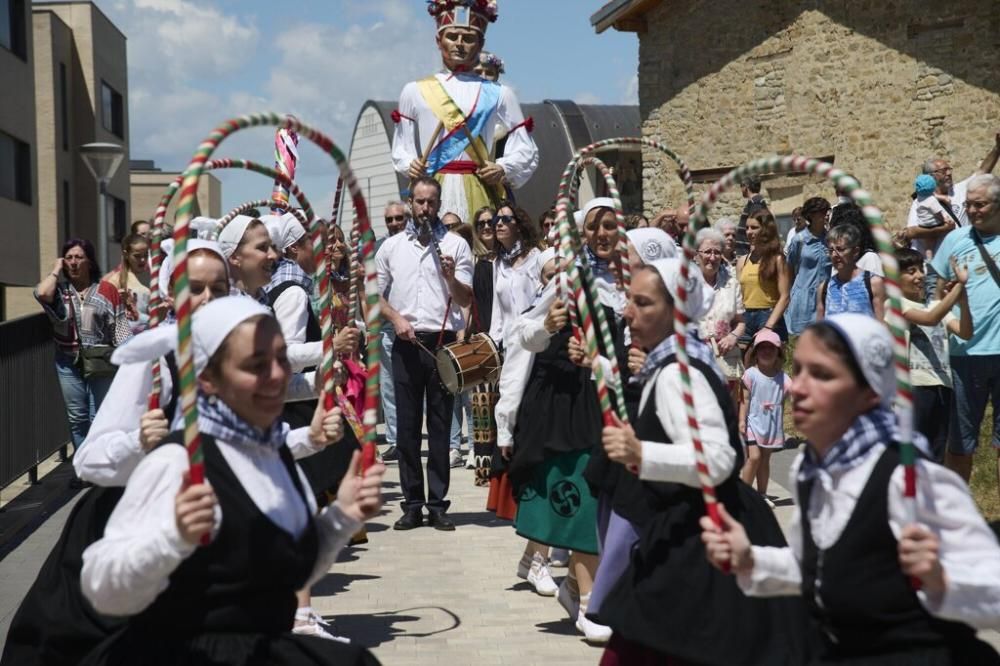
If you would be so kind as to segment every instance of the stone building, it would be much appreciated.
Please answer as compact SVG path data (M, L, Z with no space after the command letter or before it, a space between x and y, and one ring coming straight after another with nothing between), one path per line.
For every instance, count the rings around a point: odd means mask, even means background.
M862 181L893 226L904 225L914 179L925 159L937 155L951 160L957 181L971 174L993 144L1000 122L1000 3L995 0L956 0L944 4L918 0L758 1L714 0L612 0L590 18L598 33L610 28L637 33L639 41L638 84L643 136L662 140L688 162L701 189L734 166L754 158L791 152L827 158ZM832 187L811 177L763 177L764 194L782 214L812 195L834 196ZM678 179L665 175L653 151L644 152L644 191L647 214L679 200L682 191ZM742 202L735 190L714 209L716 215L735 212Z

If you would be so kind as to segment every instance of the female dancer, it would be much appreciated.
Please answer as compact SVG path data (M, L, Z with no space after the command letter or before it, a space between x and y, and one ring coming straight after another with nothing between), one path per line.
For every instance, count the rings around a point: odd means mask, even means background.
M639 533L628 568L601 605L599 618L615 630L602 664L801 664L799 642L795 628L794 603L748 604L735 584L704 563L704 550L699 538L698 518L705 510L675 354L674 309L680 282L680 261L668 259L639 270L633 277L631 297L626 312L634 342L650 352L635 380L644 385L636 426L605 426L603 445L610 459L636 470L643 483L627 505ZM742 448L736 428L734 407L708 347L689 336L691 386L708 475L721 502L741 515L762 542L784 545L780 527L760 497L738 480ZM685 286L690 317L696 318L707 309L712 295L694 268Z
M904 470L900 464L899 433L891 407L895 393L891 336L882 324L862 314L839 314L806 327L796 346L791 393L795 425L810 442L792 466L790 486L798 509L791 521L789 547L767 547L745 531L740 519L723 512L723 529L701 520L708 558L716 566L729 568L745 593L756 596L800 595L809 608L810 624L819 644L814 664L913 665L999 664L1000 658L990 646L976 639L974 628L996 627L1000 611L1000 545L976 508L965 483L954 473L921 457L916 461L917 492L915 517L903 498ZM917 434L919 447L927 442Z
M327 663L375 663L364 649L291 633L295 593L323 575L361 521L379 511L382 465L373 466L363 478L358 475L359 455L355 454L335 502L317 514L304 478L284 443L286 429L279 419L291 373L280 329L269 310L250 299L230 296L206 305L195 316L192 333L199 392L199 419L207 483L190 484L187 452L176 433L144 457L134 472L102 538L84 551L81 584L85 596L100 613L129 616L126 626L95 649L82 664L152 663L275 664ZM330 442L343 434L340 421L310 435ZM154 359L164 350L154 344L145 350Z
M584 617L598 560L598 545L596 532L597 504L582 476L594 447L600 440L601 416L590 370L572 363L567 345L572 335L565 304L555 297L554 280L534 307L524 316L524 326L516 328L519 344L535 355L517 420L512 458L508 470L519 505L515 525L518 534L532 541L571 550L570 571L557 597L588 641L605 642L611 632ZM625 298L609 265L621 260L616 253L618 231L611 199L595 199L582 209L584 247L597 281L601 302L593 305L604 308L611 322L619 321ZM615 350L600 350L606 357Z

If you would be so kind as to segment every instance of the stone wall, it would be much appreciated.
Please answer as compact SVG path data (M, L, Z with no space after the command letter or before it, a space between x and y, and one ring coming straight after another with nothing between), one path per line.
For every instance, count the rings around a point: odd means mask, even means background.
M924 160L935 155L951 160L957 181L972 174L992 145L1000 122L1000 2L989 0L957 0L942 5L919 0L845 0L825 2L663 0L646 14L647 30L640 35L639 92L644 136L664 141L695 170L734 166L756 157L793 152L818 156L834 155L835 164L855 176L870 190L892 226L904 225L914 178ZM644 152L644 193L647 215L681 200L682 187L654 150ZM771 180L787 196L801 186L798 202L816 194L834 199L832 187L813 178ZM712 216L737 212L742 205L738 190L726 195Z

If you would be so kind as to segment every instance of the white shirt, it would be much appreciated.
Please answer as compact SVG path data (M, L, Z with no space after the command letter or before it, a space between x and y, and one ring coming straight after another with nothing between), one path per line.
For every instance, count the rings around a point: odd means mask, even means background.
M385 294L391 280L392 287L387 298L388 304L413 325L415 331L423 333L440 331L449 300L449 288L441 272L439 261L433 243L423 246L406 232L401 232L386 240L376 257L379 292ZM465 240L456 234L447 232L439 242L442 255L455 258L455 278L460 283L471 288L474 266L472 252ZM445 331L459 331L465 326L460 308L452 301L445 325Z
M189 467L187 452L182 446L166 445L153 450L137 466L107 524L103 537L84 550L81 577L82 592L99 613L120 616L137 614L149 606L169 586L169 577L198 547L185 542L177 529L175 517L175 499L181 487L182 475ZM302 469L296 468L306 499L304 503L276 450L261 446L237 446L217 441L221 453L256 505L274 524L296 538L303 533L317 509ZM318 558L305 589L326 573L340 551L360 525L332 503L320 512L315 518L319 541ZM213 534L217 534L224 516L217 504Z
M957 183L953 184L950 195L951 208L958 220L958 226L967 226L969 222L964 204L967 196L967 189L970 181L973 176ZM907 227L920 226L920 221L918 215L918 208L921 202L915 199L911 204L907 219ZM947 221L953 221L953 217L944 211L944 219ZM914 248L921 252L923 247L917 247L914 240Z
M639 409L641 415L650 396L654 396L656 413L664 430L673 443L668 445L662 442L642 441L642 458L639 475L642 480L680 483L695 488L701 487L696 465L695 454L682 393L679 365L675 363L659 370L643 388ZM698 369L691 367L690 372L697 422L710 478L714 486L720 484L731 475L737 454L729 442L729 432L722 410L708 381Z
M412 161L423 155L439 121L424 99L416 82L409 82L402 90L399 102L399 112L406 117L396 123L392 146L392 161L397 172L406 174ZM508 134L503 156L495 161L503 168L508 182L515 190L525 184L537 168L539 161L537 146L525 127ZM499 125L509 130L523 122L524 118L517 97L509 87L500 83L501 90L495 110L484 126L482 138L488 151L494 147L495 128ZM434 74L451 98L464 114L471 112L479 96L482 79L472 74L444 72ZM443 179L441 216L451 211L468 223L471 214L466 199L462 176L458 174L446 174ZM457 159L471 160L471 147ZM421 146L417 146L417 129ZM437 141L445 137L443 130Z
M298 372L308 367L319 366L322 361L322 341L306 342L306 331L309 314L309 297L301 286L295 285L284 290L274 302L273 309L286 343L288 358L294 372Z
M140 442L140 420L148 408L148 397L152 389L152 363L126 363L119 368L83 444L74 452L73 465L78 478L101 486L125 486L133 471L145 455ZM288 401L315 398L315 373L295 374L289 386ZM291 431L286 442L296 459L308 456L321 450L312 446L308 438L308 427ZM160 360L161 388L160 406L165 408L171 399L172 379L166 363ZM177 429L181 427L182 414L178 403L172 428Z
M916 520L935 533L940 540L939 556L947 579L948 589L939 603L932 603L922 590L916 593L926 611L939 618L963 622L979 629L1000 627L1000 547L995 536L983 519L961 477L939 465L918 459ZM871 449L863 462L852 468L834 475L830 487L825 487L821 477L812 485L808 519L813 539L819 548L827 549L836 543L856 508L857 501L886 446L879 444ZM750 574L737 577L740 587L750 596L785 596L801 594L801 566L802 550L801 511L796 511L788 528L788 548L753 546L754 568ZM896 538L912 520L903 499L904 469L900 465L892 474L888 490L889 525ZM797 478L804 454L800 454L791 468L789 485L796 505L801 506L798 490Z
M503 341L507 330L513 321L531 305L540 285L541 266L537 264L541 253L537 248L532 248L519 264L511 266L499 258L494 260L493 280L494 294L489 336L498 343Z
M513 321L509 327L505 345L505 355L498 384L499 397L494 411L497 428L497 445L501 447L513 447L513 434L525 387L529 379L534 359L534 353L525 348L523 341L526 337L537 338L537 343L547 345L548 335L544 328L544 318L547 312L548 304L542 307L537 304Z

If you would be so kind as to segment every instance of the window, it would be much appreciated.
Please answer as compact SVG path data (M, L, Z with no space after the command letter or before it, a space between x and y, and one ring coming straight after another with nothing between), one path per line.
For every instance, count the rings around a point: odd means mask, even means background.
M120 93L115 90L105 82L102 81L101 89L102 95L102 111L101 115L103 128L121 138L124 138L124 120L123 99Z
M32 200L31 183L32 185L30 146L23 142L5 133L0 132L0 197L10 199L31 205Z
M105 201L106 221L110 225L109 236L119 242L126 234L127 227L126 222L126 202L109 194L105 194Z
M59 101L60 107L61 136L62 140L62 149L67 152L69 148L69 125L68 102L68 91L67 68L65 63L59 63L59 85L60 97Z
M25 0L0 0L0 45L13 53L23 60L27 60L26 41Z

